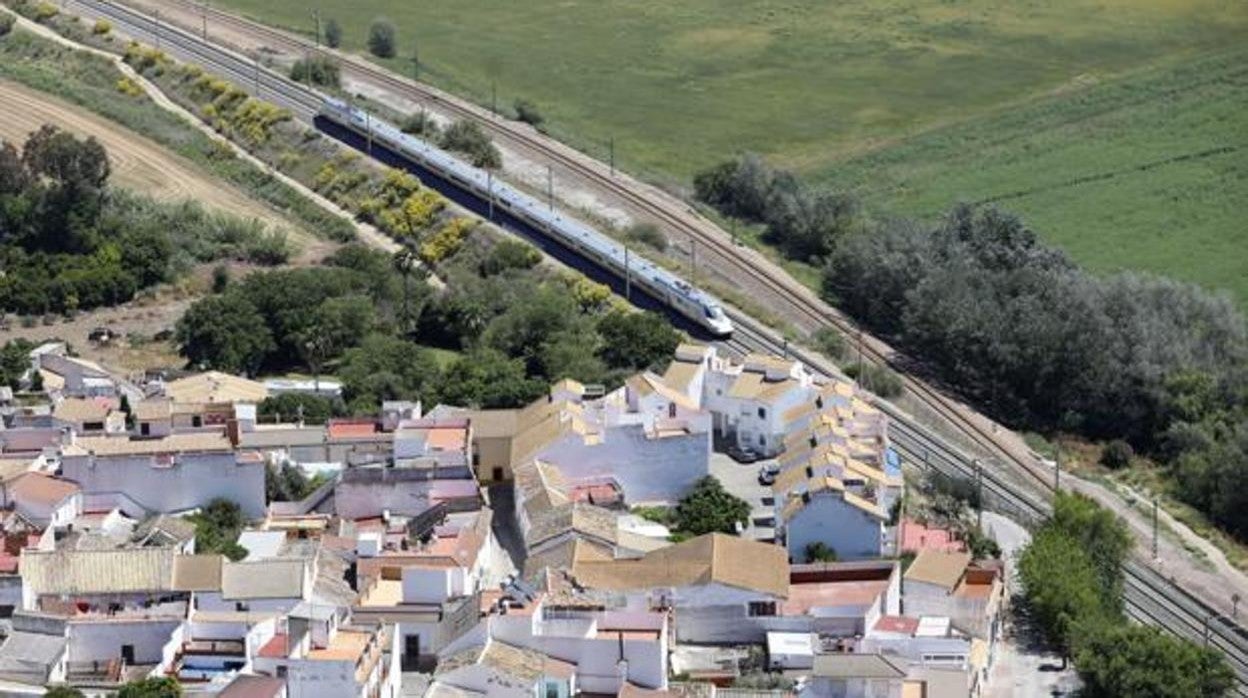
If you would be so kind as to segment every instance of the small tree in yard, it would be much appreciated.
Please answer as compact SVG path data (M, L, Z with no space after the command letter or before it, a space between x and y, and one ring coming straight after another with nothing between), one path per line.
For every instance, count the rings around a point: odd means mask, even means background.
M397 31L395 25L388 19L381 18L374 21L370 27L368 42L368 47L371 53L380 58L393 58L396 54L396 39Z
M342 30L339 24L336 20L331 18L328 21L324 29L325 41L328 47L337 48L341 45L342 35Z
M183 693L180 685L175 679L167 677L149 678L133 681L123 685L117 694L118 698L179 698Z
M835 550L821 541L816 541L807 545L805 549L805 554L807 562L833 562L838 559Z
M681 532L694 536L715 532L735 534L737 524L748 520L750 512L750 504L728 492L716 478L708 475L699 480L691 492L678 505L676 511L676 523Z

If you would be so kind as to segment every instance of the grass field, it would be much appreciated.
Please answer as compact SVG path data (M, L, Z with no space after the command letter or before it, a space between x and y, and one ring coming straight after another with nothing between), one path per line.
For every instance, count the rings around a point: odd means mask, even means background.
M362 51L370 21L386 15L399 27L399 55L389 65L410 74L412 49L417 46L426 79L487 104L496 81L499 106L509 106L517 96L536 102L557 134L604 151L608 139L615 137L617 155L626 165L684 181L697 170L743 147L765 153L780 163L811 169L847 153L941 122L958 119L1070 84L1077 76L1110 74L1165 56L1243 41L1248 35L1248 6L1237 0L1029 0L1005 3L988 0L565 0L421 2L362 0L346 3L310 3L303 0L224 0L219 4L310 35L313 7L342 23L346 47Z
M738 151L757 150L774 164L861 192L874 215L938 213L958 200L999 199L1001 206L1024 213L1038 231L1095 270L1139 267L1229 290L1248 308L1245 231L1235 212L1245 210L1245 148L1247 126L1243 46L1248 44L1248 3L1232 0L1026 0L1004 3L981 0L613 0L532 0L522 3L470 0L451 3L356 0L349 10L321 4L321 14L342 23L347 48L362 51L370 20L386 15L399 26L400 54L389 66L410 73L412 48L418 47L424 79L487 105L495 82L501 109L520 96L538 104L554 136L605 159L611 137L620 166L659 182L687 187L691 174ZM300 0L222 0L221 4L262 20L311 34L311 6Z
M857 191L876 214L940 215L955 201L991 202L1020 214L1048 240L1067 249L1078 261L1095 270L1144 269L1230 291L1242 307L1248 307L1248 228L1243 219L1248 207L1248 50L1247 46L1183 61L921 135L826 168L818 177L835 188Z

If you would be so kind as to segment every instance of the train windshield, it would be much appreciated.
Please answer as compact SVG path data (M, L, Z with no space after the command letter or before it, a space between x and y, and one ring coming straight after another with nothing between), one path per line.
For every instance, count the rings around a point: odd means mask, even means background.
M721 307L717 305L704 306L704 311L707 318L712 319L719 319L725 317Z

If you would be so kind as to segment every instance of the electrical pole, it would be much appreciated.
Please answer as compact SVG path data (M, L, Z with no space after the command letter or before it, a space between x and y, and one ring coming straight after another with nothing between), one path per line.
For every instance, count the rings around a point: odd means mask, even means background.
M365 110L366 122L367 144L367 151L368 155L372 156L372 143L371 120L371 113Z
M413 80L419 82L419 74L420 66L417 46L413 44L413 52L411 60L413 67Z
M315 43L316 48L319 50L321 37L321 26L319 9L313 9L311 13L314 21Z
M696 239L690 238L690 284L696 284L696 276L697 272L696 263Z
M615 171L614 137L612 135L609 140L609 159L611 176L614 177Z
M487 170L487 188L489 212L488 216L489 220L493 221L494 211L494 196L492 184L492 170Z
M983 495L982 462L978 459L974 460L977 494L977 527L982 531L982 518L984 502Z
M1055 467L1054 484L1053 488L1055 494L1060 491L1061 456L1061 451L1060 444L1056 445L1055 460Z
M553 211L553 173L552 166L548 164L547 169L547 184L548 206L549 211Z
M1152 555L1155 560L1158 556L1158 501L1156 497L1153 498L1152 535Z
M624 260L626 288L626 300L631 301L631 280L630 257L630 253L629 249L626 245L624 248Z
M789 341L787 337L782 339L782 353L783 357L787 359L789 355Z
M202 35L203 40L207 41L208 37L207 21L208 7L208 1L204 0L201 4Z
M496 117L498 113L497 106L497 83L496 79L491 81L491 110Z
M258 51L253 53L254 63L254 87L255 97L259 100L261 87L260 80L260 56Z
M161 24L161 13L159 9L154 11L155 19L154 23L156 44L157 51L162 51Z

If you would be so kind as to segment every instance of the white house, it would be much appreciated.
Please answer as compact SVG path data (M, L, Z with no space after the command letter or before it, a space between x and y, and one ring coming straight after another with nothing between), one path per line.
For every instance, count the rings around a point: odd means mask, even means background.
M64 529L82 513L83 496L80 487L75 483L36 472L25 472L3 483L0 487L4 507L10 506L19 514L40 528Z
M703 405L713 413L716 433L744 448L749 448L766 456L775 455L783 449L785 436L790 429L786 414L806 401L812 390L813 378L798 361L760 354L748 354L740 364L722 360L714 362L705 380Z
M674 608L676 636L679 641L701 643L761 643L780 611L789 591L789 563L783 549L775 545L714 533L652 551L634 559L617 559L599 554L582 555L573 561L571 572L576 584L588 589L627 592L656 606Z
M236 452L230 441L221 433L199 432L155 438L93 437L78 439L62 448L62 475L79 484L88 500L100 504L109 499L126 514L139 518L149 513L174 513L206 506L214 499L221 498L237 503L247 518L261 518L265 510L265 463L259 453L248 451Z

